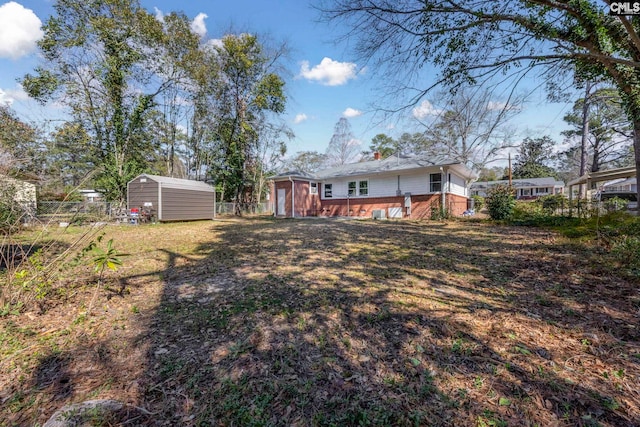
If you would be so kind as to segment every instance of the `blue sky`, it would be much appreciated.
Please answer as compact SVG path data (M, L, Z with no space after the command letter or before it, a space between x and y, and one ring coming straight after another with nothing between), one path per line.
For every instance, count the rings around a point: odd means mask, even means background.
M193 28L205 38L218 39L229 29L267 35L276 41L287 41L292 53L288 62L287 92L289 97L285 119L297 137L287 145L290 154L305 150L325 151L337 121L342 117L348 117L355 138L361 141L364 150L374 135L382 132L397 138L402 132L413 132L419 130L411 119L413 113L429 111L429 99L425 99L421 110L410 109L388 121L381 121L371 108L373 103L380 103L380 82L376 80L376 71L357 63L350 51L349 42L335 43L336 35L345 31L318 21L318 13L307 2L299 0L223 0L190 0L182 2L173 2L165 0L142 0L142 5L152 13L183 11L193 22ZM53 11L53 0L21 0L6 2L0 1L0 103L9 103L23 120L37 122L49 121L54 125L63 115L63 111L54 107L43 108L27 98L16 80L39 64L35 43L42 33L39 28ZM561 143L559 132L565 128L562 118L570 106L563 104L546 104L544 93L540 92L530 97L522 112L511 123L517 130L516 138L550 135ZM425 87L434 73L431 69L425 69Z

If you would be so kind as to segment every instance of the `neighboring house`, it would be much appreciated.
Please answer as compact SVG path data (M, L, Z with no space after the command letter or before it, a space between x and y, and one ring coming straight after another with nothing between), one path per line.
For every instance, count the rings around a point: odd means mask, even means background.
M452 215L461 215L468 207L468 183L477 177L473 172L461 163L453 162L435 163L426 159L398 156L392 156L386 159L349 164L319 171L313 174L308 174L297 171L283 173L271 178L273 183L272 192L276 216L287 217L330 216L344 216L384 218L408 218L419 219L430 218L443 207Z
M15 179L4 175L0 175L0 197L9 197L23 210L23 220L25 221L35 216L37 205L37 194L35 184Z
M554 178L550 177L545 177L541 178L512 179L511 184L516 191L516 199L534 199L543 196L564 193L564 182L558 181ZM476 195L486 197L490 188L496 186L509 184L509 180L501 180L497 181L478 181L471 184L471 195Z
M634 176L633 178L623 178L607 182L602 185L601 191L604 195L604 193L622 193L620 192L629 193L637 193L637 180Z
M91 189L79 189L81 190L77 190L77 191L81 197L82 197L83 201L91 203L101 201L103 200L103 194L95 190Z
M127 206L129 210L147 211L159 221L173 221L211 219L215 217L214 211L215 207L215 189L205 182L145 174L142 174L130 181L127 185Z
M586 186L587 192L587 197L591 199L600 199L600 194L627 193L637 193L637 184L636 169L634 165L633 167L618 168L594 172L590 172L568 183L569 191L569 196L571 199L578 190L573 187ZM632 200L636 199L635 195Z
M633 210L637 210L638 205L637 184L637 180L634 176L633 178L624 178L611 181L604 183L599 191L594 194L596 200L601 201L605 201L614 198L619 198L627 201L627 209Z

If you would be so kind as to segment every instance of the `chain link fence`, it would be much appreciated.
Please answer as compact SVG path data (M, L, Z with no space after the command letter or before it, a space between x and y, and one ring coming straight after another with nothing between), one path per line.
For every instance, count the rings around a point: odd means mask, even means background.
M266 203L240 204L240 212L244 215L250 215L254 214L258 215L267 214L273 214L273 208L272 203L268 202L264 202ZM221 202L216 203L216 215L234 215L236 203Z
M61 201L38 201L36 215L39 220L44 222L53 221L61 221L73 223L82 223L100 221L106 221L112 218L112 204L108 202L83 202Z
M37 205L36 215L37 219L43 222L53 221L75 223L82 223L115 220L120 219L123 215L122 209L118 209L115 205L108 202L82 202L60 201L39 201ZM244 204L240 204L240 210L243 215L261 215L273 213L273 207L271 203L267 202L266 203ZM222 202L216 204L216 215L233 215L235 212L235 204L231 203Z

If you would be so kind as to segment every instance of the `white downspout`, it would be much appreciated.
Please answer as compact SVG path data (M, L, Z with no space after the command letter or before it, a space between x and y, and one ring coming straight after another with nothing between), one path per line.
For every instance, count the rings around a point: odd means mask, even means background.
M440 167L442 184L441 193L441 211L444 215L444 213L446 209L446 196L445 192L447 187L445 184L449 185L448 184L448 182L446 178L447 174L443 167Z
M289 177L289 181L290 181L292 185L291 187L292 201L291 199L292 205L292 218L295 218L295 183L292 177Z
M160 221L163 219L162 214L162 182L158 182L158 216L157 220Z

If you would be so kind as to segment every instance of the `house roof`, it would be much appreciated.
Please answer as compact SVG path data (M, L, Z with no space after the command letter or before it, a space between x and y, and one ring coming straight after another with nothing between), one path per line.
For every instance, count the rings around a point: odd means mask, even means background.
M476 178L475 173L459 162L446 159L438 162L422 157L418 157L398 156L394 155L382 160L376 160L346 164L318 171L312 174L296 171L285 172L275 176L271 179L298 177L308 179L326 180L332 178L398 172L426 168L431 168L441 166L453 166L462 174L467 178Z
M564 187L564 181L559 181L552 177L544 177L541 178L512 179L511 186L518 188L543 187ZM500 185L509 185L509 180L499 180L497 181L478 181L471 184L471 189L485 189L489 187Z
M633 185L637 183L637 179L634 177L632 178L628 178L624 179L624 178L611 181L607 182L603 185L603 187L612 186Z
M193 190L211 192L215 191L213 187L205 182L186 179L182 179L162 176L147 174L142 174L137 177L133 179L135 180L141 177L146 177L156 182L160 183L163 187L189 190Z

